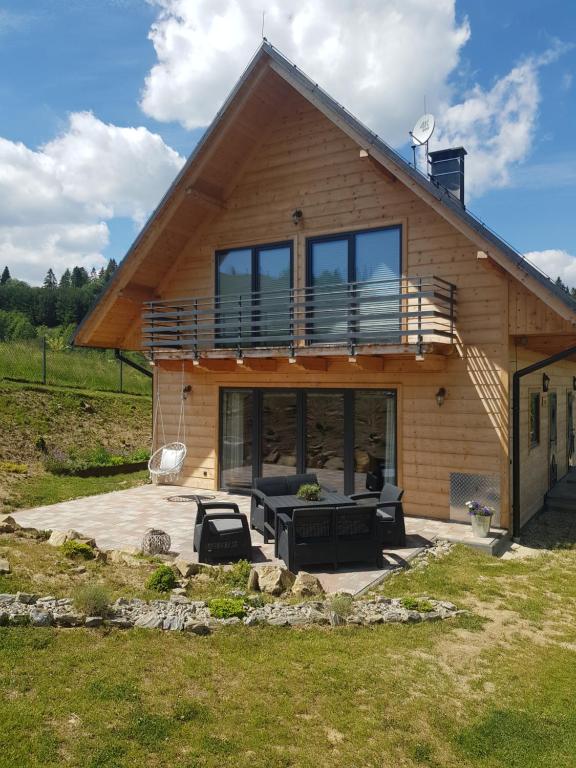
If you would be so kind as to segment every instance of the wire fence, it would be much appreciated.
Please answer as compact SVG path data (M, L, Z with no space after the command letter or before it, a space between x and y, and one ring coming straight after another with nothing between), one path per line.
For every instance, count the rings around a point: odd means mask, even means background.
M44 337L23 341L0 342L0 379L65 387L116 392L150 396L152 389L151 378L122 360L116 357L114 350L90 349L70 347L58 348L51 347L51 340ZM137 353L123 353L124 357L151 372L149 364L145 357Z

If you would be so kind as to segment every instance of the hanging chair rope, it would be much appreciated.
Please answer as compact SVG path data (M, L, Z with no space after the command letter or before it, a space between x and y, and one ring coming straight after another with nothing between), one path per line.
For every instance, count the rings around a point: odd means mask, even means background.
M152 440L152 448L156 445L159 424L162 432L162 444L157 450L153 452L148 463L148 467L152 481L164 478L174 482L181 471L186 455L186 422L184 412L185 391L184 386L184 361L182 361L181 378L181 398L176 441L167 443L162 409L160 379L160 371L158 367L157 397L156 395Z

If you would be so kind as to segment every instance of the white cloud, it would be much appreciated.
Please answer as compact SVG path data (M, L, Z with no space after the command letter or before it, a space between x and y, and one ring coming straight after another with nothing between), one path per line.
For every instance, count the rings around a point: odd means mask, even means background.
M282 52L293 60L325 89L388 141L398 145L408 139L407 133L422 110L424 95L432 105L447 100L450 94L448 79L458 64L460 52L470 33L467 21L456 21L454 0L365 0L361 4L351 0L192 0L148 0L160 13L149 34L159 60L146 79L141 101L143 111L161 121L178 121L188 128L203 127L210 122L260 41L262 9L266 11L265 34Z
M102 252L109 240L108 220L117 217L130 217L139 226L158 201L184 160L158 136L143 128L124 128L102 122L90 112L70 114L67 130L37 150L0 138L0 198L3 202L0 212L0 265L7 264L13 276L39 283L50 266L58 273L76 264L90 268L104 263Z
M554 280L559 276L568 287L576 287L576 257L564 250L558 249L548 249L546 250L529 252L524 254L527 259L538 267Z
M463 101L441 110L439 129L434 139L434 149L452 146L464 146L469 154L466 160L466 181L467 197L479 196L489 189L511 186L513 170L529 156L533 146L541 97L538 78L540 68L555 61L569 47L558 42L541 55L527 58L498 80L488 90L476 85Z

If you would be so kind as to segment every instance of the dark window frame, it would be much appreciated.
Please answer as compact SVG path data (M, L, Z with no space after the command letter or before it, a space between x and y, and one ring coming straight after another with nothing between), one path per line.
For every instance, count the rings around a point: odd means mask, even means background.
M528 419L529 449L537 448L540 444L541 438L541 396L540 391L529 391L528 396L529 400L528 405ZM533 403L536 403L536 407L535 412L533 412Z
M399 428L398 419L399 387L356 387L346 388L328 387L274 387L220 386L218 397L218 447L217 451L218 463L217 481L218 489L226 490L241 494L249 491L242 487L223 486L222 473L223 422L222 415L225 392L242 391L252 391L252 421L253 425L252 446L252 467L253 477L261 476L262 468L262 396L265 391L296 393L297 422L296 429L297 464L295 468L296 473L306 472L306 393L334 393L343 394L344 404L344 475L345 494L355 493L354 484L355 413L355 393L367 391L387 392L394 395L393 401L395 453L394 458L394 482L398 482L398 469L399 451L398 432Z
M356 237L365 234L391 230L399 230L398 274L400 279L403 274L403 262L404 246L403 242L404 234L404 226L400 223L385 226L366 228L338 233L325 234L306 238L306 266L305 270L306 278L306 288L313 288L312 252L314 244L344 240L348 240L348 271L347 282L357 282L356 245Z

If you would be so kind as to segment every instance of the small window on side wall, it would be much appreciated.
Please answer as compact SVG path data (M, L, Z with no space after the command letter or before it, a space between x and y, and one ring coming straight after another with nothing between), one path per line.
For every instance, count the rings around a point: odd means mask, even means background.
M530 447L532 448L540 444L540 392L531 392L529 395L529 431Z

